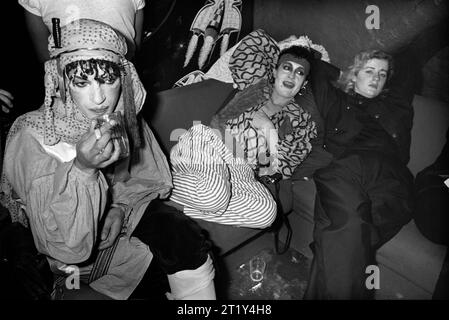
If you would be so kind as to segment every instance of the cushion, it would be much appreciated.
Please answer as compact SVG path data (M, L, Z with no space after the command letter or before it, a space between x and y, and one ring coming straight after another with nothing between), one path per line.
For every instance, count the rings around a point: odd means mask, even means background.
M160 143L167 155L178 140L179 136L188 130L192 125L199 123L208 125L212 116L221 106L223 102L233 90L232 84L225 83L212 79L208 79L200 82L178 88L171 89L163 91L157 93L152 104L153 109L144 113L151 113L147 117Z
M317 137L311 140L312 148L311 152L308 156L295 171L292 178L294 180L303 180L305 177L311 179L314 172L318 169L326 166L329 164L333 157L330 153L323 149L324 129L324 122L317 108L310 86L306 86L306 89L304 93L295 97L295 102L310 114L312 120L316 123L317 129Z
M410 160L408 166L412 173L415 175L420 171L434 162L439 155L446 141L446 133L449 126L449 105L445 103L418 95L415 95L413 102L414 110L414 121L411 136Z
M384 266L423 289L431 295L435 288L443 263L447 247L433 243L423 236L414 222L412 221L403 227L397 235L378 250L376 258L379 264ZM411 134L412 138L411 143L409 168L414 175L434 162L440 153L446 140L445 134L449 126L449 106L445 103L417 95L413 99L414 114L414 121Z
M233 79L231 73L229 69L229 61L233 53L237 47L241 43L239 42L223 54L212 66L205 74L205 77L209 79L214 79L222 82L229 83L233 84Z
M207 236L218 250L218 254L224 254L238 245L261 232L264 229L257 229L224 225L199 219L195 219L202 228L203 230L207 231ZM285 214L291 213L293 204L292 199L292 184L291 180L284 180L280 182L280 197L283 210Z
M295 46L302 46L311 48L317 52L321 55L321 59L329 63L331 62L327 51L323 46L318 44L314 44L311 39L307 36L304 35L299 37L292 35L289 37L277 43L281 51L287 49L288 47Z
M271 69L275 67L277 60L276 55L281 51L291 46L304 46L309 47L321 54L321 59L327 62L330 62L329 54L322 45L315 44L306 36L302 36L298 37L293 35L277 43L267 34L260 29L252 32L223 54L212 66L205 74L205 78L218 80L227 83L231 83L240 90L250 84L256 83L261 78L271 73Z
M401 231L392 239L384 245L378 250L376 258L378 263L384 265L429 292L433 292L439 276L447 249L445 246L435 244L426 239L419 231L413 220L410 223L403 227Z

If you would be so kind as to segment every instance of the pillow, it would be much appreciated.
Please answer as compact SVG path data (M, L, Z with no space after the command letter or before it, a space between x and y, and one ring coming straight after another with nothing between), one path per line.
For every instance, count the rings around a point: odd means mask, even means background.
M178 80L177 80L173 86L173 88L185 86L190 84L200 82L206 79L205 75L204 74L201 70L195 70L184 76Z
M264 30L257 30L252 32L242 39L240 44L233 53L229 61L229 67L233 80L239 90L242 90L249 86L254 84L264 78L272 79L272 71L276 65L280 50L275 40L270 37Z
M229 61L232 55L236 48L240 45L241 41L235 45L224 53L211 67L205 74L205 78L211 79L215 79L222 82L229 83L234 83L231 72L229 68Z
M308 47L317 51L322 54L321 55L321 60L325 61L329 63L330 63L330 59L327 50L321 45L315 44L307 37L309 36L300 36L299 38L293 35L290 36L290 37L286 39L279 42L278 41L278 45L281 51L286 49L292 46L301 46Z

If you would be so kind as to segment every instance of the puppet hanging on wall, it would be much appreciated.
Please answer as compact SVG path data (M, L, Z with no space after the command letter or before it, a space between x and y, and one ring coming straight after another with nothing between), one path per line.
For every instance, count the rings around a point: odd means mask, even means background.
M202 35L204 39L203 45L199 54L198 65L201 70L211 54L217 42L221 37L220 57L227 51L229 43L229 38L231 33L240 32L241 26L241 11L242 0L207 0L205 5L199 10L192 24L190 29L193 33L188 46L184 64L184 68L188 65L196 50L199 37Z

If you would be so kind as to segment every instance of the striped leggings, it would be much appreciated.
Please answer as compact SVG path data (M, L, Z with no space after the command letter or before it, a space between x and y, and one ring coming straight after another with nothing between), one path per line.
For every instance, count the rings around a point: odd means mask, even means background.
M175 202L184 206L184 213L190 217L223 224L243 227L260 228L268 227L274 221L276 214L276 204L268 189L256 180L253 170L241 158L234 158L222 141L209 127L200 124L194 126L181 136L178 143L173 147L170 157L174 186L170 199Z

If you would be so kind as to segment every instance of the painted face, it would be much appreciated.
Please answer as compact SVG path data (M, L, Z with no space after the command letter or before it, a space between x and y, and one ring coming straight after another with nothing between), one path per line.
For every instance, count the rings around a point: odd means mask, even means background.
M387 60L379 59L374 58L367 61L363 67L359 71L353 79L355 83L354 88L355 92L367 98L373 98L379 95L383 88L387 79L389 65Z
M283 61L274 72L275 83L274 81L274 94L284 98L291 99L298 93L302 86L305 80L306 76L304 67L300 64L296 62L290 61Z
M121 91L121 84L119 78L119 74L118 67L103 61L83 61L76 62L66 68L66 72L69 82L69 88L72 99L76 106L90 119L96 118L105 114L109 114L113 112L117 106Z

